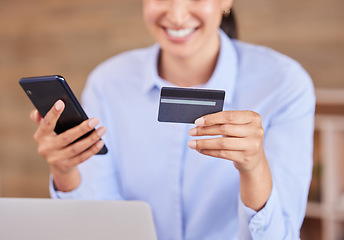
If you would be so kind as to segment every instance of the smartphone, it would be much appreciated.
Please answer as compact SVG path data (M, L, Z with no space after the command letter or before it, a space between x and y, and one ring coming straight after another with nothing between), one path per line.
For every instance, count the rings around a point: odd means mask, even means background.
M43 118L52 107L55 103L59 99L63 101L65 105L65 109L58 120L55 129L55 133L59 134L65 131L78 125L89 118L87 116L82 108L79 102L63 77L58 75L53 75L49 76L44 76L34 77L20 78L19 83L33 104L39 112ZM106 154L108 150L104 144L103 148L96 154ZM94 129L84 135L80 138L75 141L77 141L90 135L95 129Z

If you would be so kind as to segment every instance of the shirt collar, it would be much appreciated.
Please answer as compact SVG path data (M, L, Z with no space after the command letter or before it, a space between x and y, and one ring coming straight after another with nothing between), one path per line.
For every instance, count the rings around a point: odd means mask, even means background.
M221 44L218 58L216 66L212 75L208 82L200 88L225 90L226 92L225 103L231 103L233 98L233 94L235 86L235 82L237 77L237 72L238 66L237 53L234 45L231 39L220 29L219 32L220 40L220 44ZM173 86L172 84L165 80L161 78L158 74L158 62L160 51L160 46L156 44L152 46L147 59L147 65L145 77L143 84L143 91L147 93L155 88L160 89L164 86Z
M156 88L160 89L164 86L168 86L169 82L166 81L159 76L158 71L158 63L160 52L160 45L156 43L150 49L148 53L146 66L144 79L142 87L143 91L146 93L150 92L152 89Z

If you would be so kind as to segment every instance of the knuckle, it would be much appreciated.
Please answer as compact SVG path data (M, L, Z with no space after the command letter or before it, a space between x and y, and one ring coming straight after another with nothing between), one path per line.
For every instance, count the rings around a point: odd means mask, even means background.
M228 121L232 121L233 120L233 116L234 116L233 112L227 111L225 113L225 117Z
M97 145L96 145L92 147L91 150L91 156L92 156L98 153L101 147L100 147Z
M213 122L215 117L214 118L214 114L211 114L203 116L204 121L205 125L207 125Z
M195 130L196 128L195 132L196 130L196 135L200 135L204 134L204 128L202 127L196 127Z
M222 149L226 149L227 145L227 142L225 138L221 138L219 142L220 148Z
M196 142L196 149L203 149L204 145L202 140L195 140Z
M254 115L254 118L255 122L260 123L261 121L261 117L258 113L254 112L253 111Z
M44 146L40 145L39 144L37 151L40 156L41 154L41 156L46 158L47 154L47 150Z
M261 137L263 137L265 133L265 132L263 128L259 128L258 132L258 136Z
M220 158L227 158L227 151L223 150L220 150L219 153Z
M42 125L46 127L48 127L52 126L52 122L46 117L42 119Z
M230 128L229 129L229 125L223 124L225 125L221 125L220 128L220 132L223 133L228 133Z
M100 138L97 134L95 130L93 134L91 134L91 141L94 142L98 141Z
M208 126L209 125L214 125L212 124L216 123L217 115L211 114L212 115L208 115L203 117L204 119L204 125Z
M80 130L84 133L86 133L90 131L91 129L87 123L86 120L84 123L80 125Z
M77 146L73 145L71 147L70 145L69 153L72 155L77 155L79 152L79 148L78 150Z
M65 143L70 143L72 141L72 137L68 134L62 134L61 139L62 142Z

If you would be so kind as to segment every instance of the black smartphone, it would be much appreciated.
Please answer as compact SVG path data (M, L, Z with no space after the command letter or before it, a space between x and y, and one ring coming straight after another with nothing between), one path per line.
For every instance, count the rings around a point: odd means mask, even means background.
M44 76L34 77L20 78L19 83L33 104L39 112L43 118L47 113L50 110L57 100L62 100L65 104L65 108L63 112L58 120L55 129L55 133L59 134L65 131L78 125L89 118L87 116L82 108L79 102L63 77L58 75L53 75L49 76ZM96 154L106 154L108 150L104 144L103 148ZM95 129L92 130L77 140L84 138L91 134Z

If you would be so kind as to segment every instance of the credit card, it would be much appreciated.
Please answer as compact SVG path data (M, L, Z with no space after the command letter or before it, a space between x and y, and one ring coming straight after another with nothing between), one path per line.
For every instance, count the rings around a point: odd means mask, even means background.
M223 110L223 107L225 95L225 91L221 90L206 89L184 88L167 87L163 87L161 90L158 119L159 122L191 123L194 123L196 119L205 115L218 112Z

